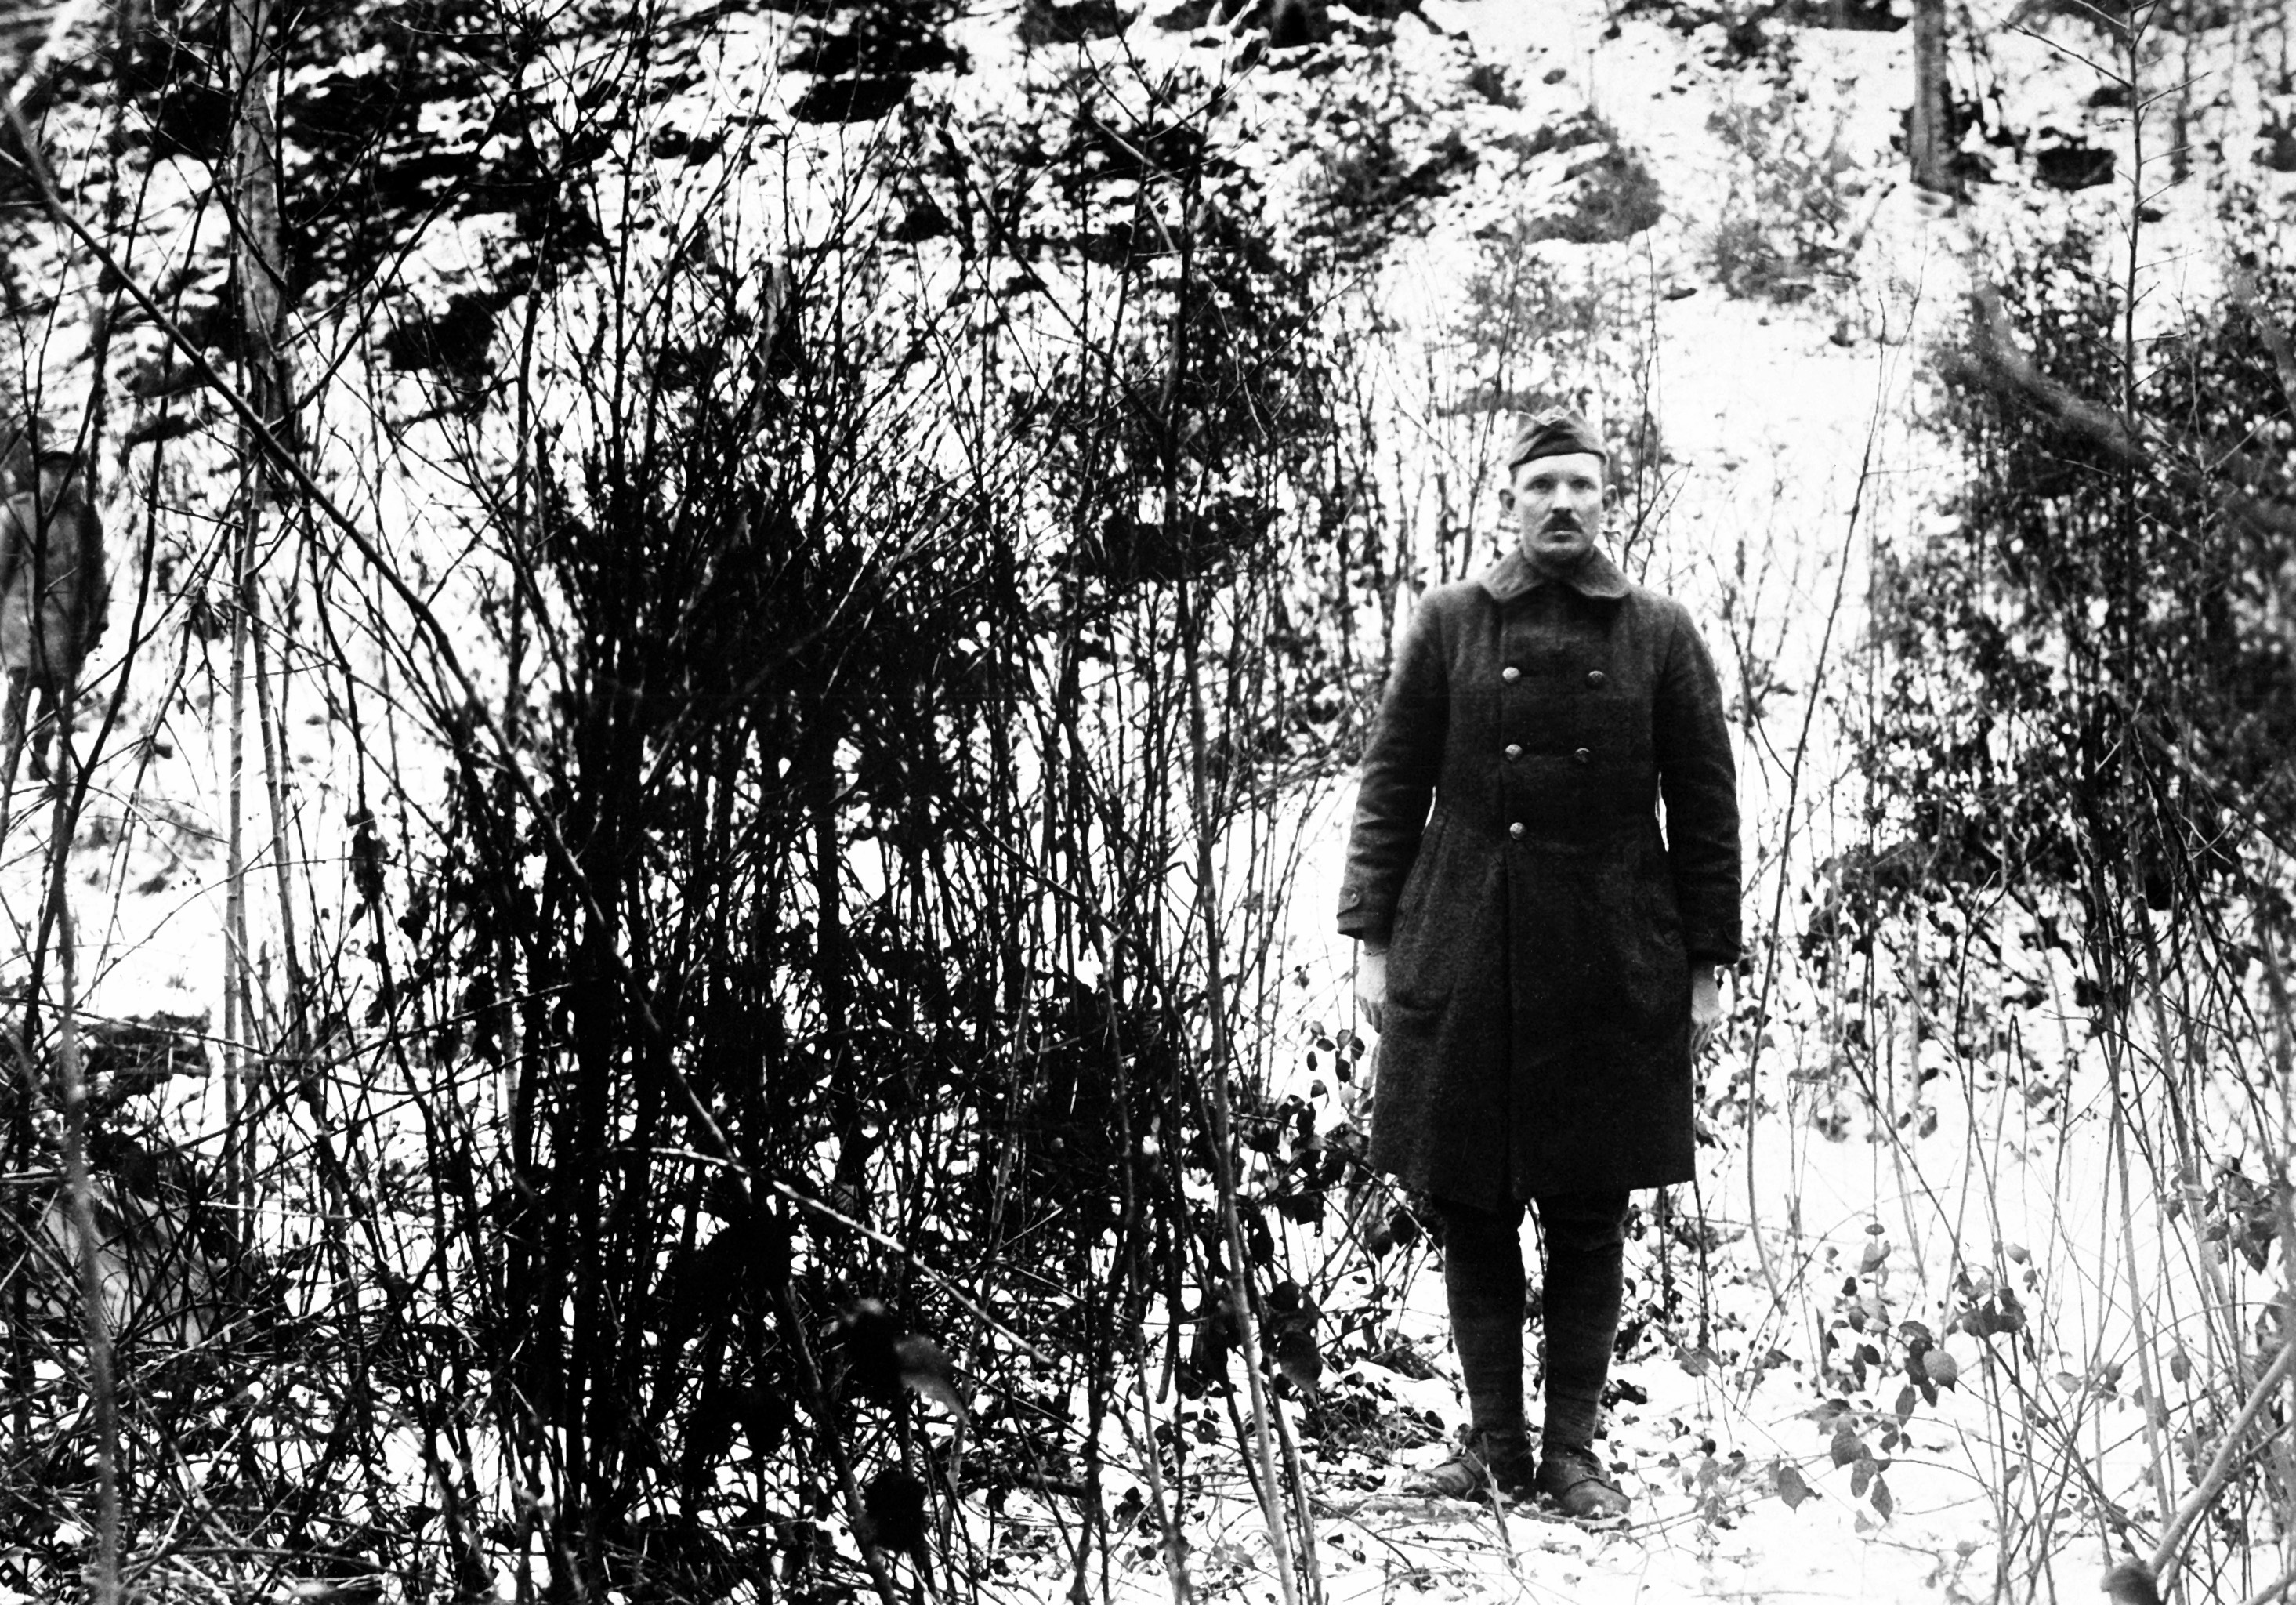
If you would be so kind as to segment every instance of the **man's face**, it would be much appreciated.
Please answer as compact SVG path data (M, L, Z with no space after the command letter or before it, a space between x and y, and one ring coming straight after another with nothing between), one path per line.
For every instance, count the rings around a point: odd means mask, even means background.
M1510 490L1502 493L1502 504L1514 515L1524 555L1537 562L1566 565L1584 557L1592 548L1602 529L1605 490L1604 459L1593 452L1536 457L1515 467Z

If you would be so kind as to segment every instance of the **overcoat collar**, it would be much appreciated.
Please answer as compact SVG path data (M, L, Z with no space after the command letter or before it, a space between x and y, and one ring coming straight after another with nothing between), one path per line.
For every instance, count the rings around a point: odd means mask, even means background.
M1480 582L1495 601L1506 602L1544 583L1557 579L1587 597L1615 601L1627 596L1631 585L1608 555L1598 550L1590 551L1572 572L1562 577L1545 575L1533 565L1518 546L1513 546L1479 577Z

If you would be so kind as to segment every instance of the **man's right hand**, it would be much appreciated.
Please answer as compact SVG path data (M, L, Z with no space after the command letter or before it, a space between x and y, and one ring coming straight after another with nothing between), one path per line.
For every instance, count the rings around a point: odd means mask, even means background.
M1355 982L1356 997L1360 1009L1375 1031L1383 1030L1383 1015L1387 992L1387 951L1384 946L1375 947L1366 941L1359 944Z

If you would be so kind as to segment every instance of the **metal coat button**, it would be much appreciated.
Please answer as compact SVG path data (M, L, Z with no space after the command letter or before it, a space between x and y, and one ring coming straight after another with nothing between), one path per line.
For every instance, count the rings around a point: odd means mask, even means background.
M1512 683L1519 679L1521 672L1518 667L1512 665L1508 665L1502 669L1502 679L1506 682Z
M1526 834L1526 827L1522 823L1517 822L1510 824L1509 829L1510 837L1519 839Z
M1512 761L1519 758L1523 751L1521 745L1517 743L1510 743L1504 749L1504 755L1508 760Z
M1596 669L1589 672L1587 677L1588 684L1592 687L1600 688L1607 683L1607 676L1603 670Z
M1574 757L1576 761L1582 765L1589 764L1592 755L1590 749L1583 747L1575 750Z

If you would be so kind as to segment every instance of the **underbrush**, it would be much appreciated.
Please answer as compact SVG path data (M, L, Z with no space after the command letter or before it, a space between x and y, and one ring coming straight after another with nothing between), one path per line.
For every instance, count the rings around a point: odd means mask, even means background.
M1731 179L1718 216L1703 242L1703 262L1713 278L1734 294L1782 303L1801 300L1832 283L1854 242L1846 236L1856 186L1864 183L1843 141L1841 117L1822 138L1796 111L1796 92L1790 76L1779 78L1765 100L1726 104L1710 116L1709 127L1727 153Z

